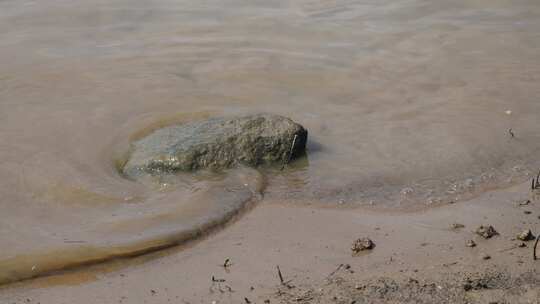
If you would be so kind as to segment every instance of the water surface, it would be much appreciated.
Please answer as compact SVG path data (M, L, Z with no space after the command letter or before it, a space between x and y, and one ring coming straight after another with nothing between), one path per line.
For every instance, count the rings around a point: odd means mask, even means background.
M481 0L431 1L411 0L282 0L178 0L172 1L108 0L44 1L0 0L0 247L0 281L28 276L42 269L55 269L74 262L93 260L177 242L224 220L263 194L290 204L300 200L317 203L404 209L462 200L483 191L526 180L539 167L540 137L540 5L539 1ZM216 175L170 177L153 183L130 182L118 174L117 168L132 140L165 125L217 116L251 113L270 112L291 117L311 131L308 156L283 170L266 169L261 173L244 168ZM59 263L51 261L61 253L65 254Z

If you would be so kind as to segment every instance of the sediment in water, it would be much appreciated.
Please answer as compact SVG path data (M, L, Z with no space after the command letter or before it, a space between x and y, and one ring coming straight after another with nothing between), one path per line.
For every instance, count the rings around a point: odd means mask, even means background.
M104 219L94 224L92 229L83 233L77 242L60 242L49 239L43 239L44 245L29 252L12 256L0 256L0 285L45 275L57 271L84 265L107 261L115 258L130 257L181 244L201 236L225 224L259 199L264 185L261 174L255 170L247 168L239 168L227 173L222 180L208 182L206 187L182 199L175 196L175 192L163 193L160 199L153 199L134 206L126 204L117 209L118 215L111 219ZM150 204L156 205L149 212L144 208Z

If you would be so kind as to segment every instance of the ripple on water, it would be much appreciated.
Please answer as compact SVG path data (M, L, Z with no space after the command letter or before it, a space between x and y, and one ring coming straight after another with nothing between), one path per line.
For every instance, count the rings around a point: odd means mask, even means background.
M149 189L144 199L129 197L125 198L108 196L84 189L57 185L44 194L43 200L60 204L62 210L49 218L35 218L30 228L42 229L41 236L25 232L26 226L21 226L12 234L7 234L4 243L19 242L26 236L26 242L36 242L28 245L24 252L9 250L0 252L0 284L34 277L65 268L123 257L133 256L176 245L200 236L224 224L243 211L259 199L264 184L262 177L255 169L239 168L218 175L210 173L199 173L195 177L185 176L175 176L163 177L158 180L142 181ZM85 218L78 225L65 218L80 217ZM63 217L54 224L54 220L59 214Z

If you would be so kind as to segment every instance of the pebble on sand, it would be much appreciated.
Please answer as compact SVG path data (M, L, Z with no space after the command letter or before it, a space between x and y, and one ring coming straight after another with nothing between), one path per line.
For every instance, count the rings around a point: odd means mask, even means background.
M373 249L375 245L373 241L370 239L366 237L362 238L360 238L355 241L352 246L351 249L353 252L354 253L359 253L360 251L369 250Z
M468 240L470 241L467 241L466 245L467 247L471 247L471 248L476 246L476 243L472 240Z
M477 228L476 233L486 239L488 239L496 235L498 235L498 233L494 228L493 226L489 225L482 225Z
M527 229L517 235L517 239L523 241L529 241L535 239L534 235L533 235L531 230L529 229Z

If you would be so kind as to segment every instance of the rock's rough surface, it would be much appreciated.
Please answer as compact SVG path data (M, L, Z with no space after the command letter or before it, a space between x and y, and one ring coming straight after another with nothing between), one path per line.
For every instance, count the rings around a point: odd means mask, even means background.
M232 118L214 118L202 121L167 127L156 131L132 144L130 155L127 162L123 168L123 173L130 178L135 178L144 174L157 174L166 172L189 171L206 168L217 170L228 168L240 164L251 166L274 163L285 163L304 153L307 140L307 130L300 125L285 117L271 114L259 114Z

